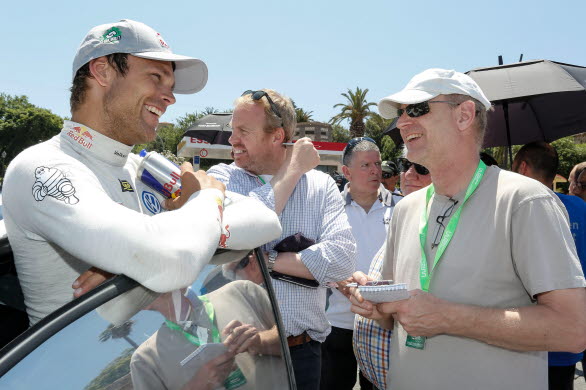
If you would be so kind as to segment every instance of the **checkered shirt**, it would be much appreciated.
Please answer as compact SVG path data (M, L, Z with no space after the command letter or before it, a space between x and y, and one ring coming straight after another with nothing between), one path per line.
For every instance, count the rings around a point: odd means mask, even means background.
M353 342L354 353L358 363L361 373L368 379L379 389L386 389L386 377L390 362L389 360L391 339L392 331L380 327L374 320L368 319L356 314L354 323ZM376 280L381 279L381 274L385 250L384 252L385 245L383 245L374 258L369 270L369 276Z
M346 279L351 276L355 268L356 246L344 209L344 202L334 181L329 175L312 169L301 177L279 218L282 226L282 234L278 239L266 244L263 249L268 251L284 238L297 233L302 233L305 237L315 240L316 244L298 253L301 260L321 286L315 289L299 286L279 280L272 279L273 285L287 336L296 336L306 331L313 340L323 342L331 330L330 326L325 314L326 296L325 284ZM233 163L229 165L219 164L209 169L207 173L224 183L229 191L251 196L260 200L268 207L274 210L274 193L270 183L264 184L258 177L238 167Z

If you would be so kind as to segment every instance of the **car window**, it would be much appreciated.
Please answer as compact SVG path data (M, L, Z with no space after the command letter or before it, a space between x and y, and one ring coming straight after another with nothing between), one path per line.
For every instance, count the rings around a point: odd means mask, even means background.
M88 313L53 336L16 365L0 379L0 388L45 389L67 388L84 389L159 389L204 388L212 381L218 388L235 389L289 389L289 380L274 311L257 258L245 254L224 264L207 266L190 288L167 294L146 294L142 285Z

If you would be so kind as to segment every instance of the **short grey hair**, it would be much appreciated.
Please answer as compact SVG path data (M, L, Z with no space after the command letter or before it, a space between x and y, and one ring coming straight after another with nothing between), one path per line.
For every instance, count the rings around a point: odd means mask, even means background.
M370 141L366 140L362 140L357 143L351 150L344 154L343 159L343 165L349 166L352 160L354 152L371 151L375 151L380 153L378 146L374 143Z
M486 131L488 118L488 114L485 106L479 101L471 96L458 94L449 94L444 96L450 101L459 104L469 100L475 104L475 123L477 132L476 133L476 140L479 147L481 148L483 144Z

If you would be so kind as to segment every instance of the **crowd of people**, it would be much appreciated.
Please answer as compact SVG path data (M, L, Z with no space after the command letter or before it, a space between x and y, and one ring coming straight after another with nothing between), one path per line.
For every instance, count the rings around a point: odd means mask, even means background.
M551 189L560 162L554 147L541 141L526 145L518 152L510 173L480 153L491 103L471 77L452 70L430 69L414 76L402 90L382 99L377 107L384 118L395 118L405 144L403 158L383 162L376 142L368 137L352 138L344 149L342 173L346 181L340 193L335 179L315 169L320 157L308 137L290 144L296 124L292 100L271 89L247 90L235 99L230 141L234 162L195 172L188 162L181 166L181 196L167 200L136 178L140 158L130 152L133 145L153 141L160 116L175 102L175 94L199 92L207 82L207 67L202 60L174 54L158 32L139 22L125 20L91 28L74 58L70 117L60 134L19 154L8 167L3 190L5 221L31 325L115 274L124 274L142 283L141 291L126 294L103 313L120 321L140 310L158 311L166 322L134 352L131 362L132 381L136 389L279 388L285 386L279 339L260 268L246 250L262 245L280 311L297 389L353 389L358 376L361 389L572 389L575 366L586 347L586 288L582 267L585 260L586 162L576 165L570 175L570 195L555 194ZM189 287L227 238L229 248L245 252L222 266L225 284L195 297ZM407 284L410 298L378 303L363 298L361 287L375 280Z

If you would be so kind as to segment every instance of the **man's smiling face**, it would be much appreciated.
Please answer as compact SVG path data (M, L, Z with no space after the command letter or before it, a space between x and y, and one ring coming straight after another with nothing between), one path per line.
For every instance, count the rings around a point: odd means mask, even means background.
M271 168L274 164L272 134L265 131L266 121L264 106L260 104L241 103L235 108L232 119L232 127L233 131L229 141L232 146L232 152L234 160L237 166L255 174L271 174Z

